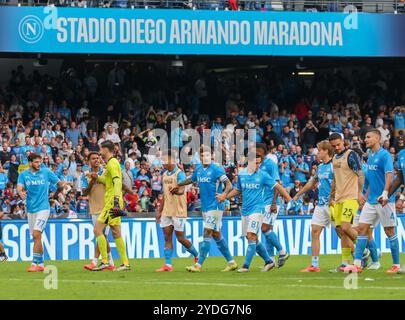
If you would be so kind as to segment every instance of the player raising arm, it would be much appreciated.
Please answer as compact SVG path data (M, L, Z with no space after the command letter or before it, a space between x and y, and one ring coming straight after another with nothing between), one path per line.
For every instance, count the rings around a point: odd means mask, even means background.
M247 168L241 170L238 175L238 186L227 194L218 194L217 196L219 203L238 195L242 194L243 200L241 216L242 220L242 228L243 236L247 236L248 246L245 261L243 267L237 272L248 272L252 260L256 252L264 260L265 264L261 271L267 271L272 269L275 265L263 244L259 242L258 233L260 232L265 208L265 201L263 193L263 189L270 190L276 188L279 193L288 201L292 200L290 196L280 184L279 184L264 171L259 169L263 159L261 155L257 153L256 158L254 163L249 163Z
M229 264L221 271L232 271L237 269L237 265L230 253L227 243L221 234L222 216L225 208L223 203L218 202L216 196L219 193L227 194L232 189L232 185L230 181L227 177L223 168L216 163L212 162L211 148L205 146L201 146L200 151L200 156L202 164L197 165L196 169L191 177L180 183L175 187L171 189L172 194L178 192L180 187L193 183L197 183L200 190L200 195L202 211L202 215L204 220L204 239L201 245L198 262L193 266L187 267L188 272L199 272L210 250L211 242L211 238L213 237L220 251ZM226 185L223 192L222 189L222 184Z
M21 173L18 178L17 187L17 192L21 199L26 200L26 208L30 233L34 239L33 254L33 260L28 272L44 271L44 264L42 240L42 234L45 228L50 215L49 188L51 184L56 185L60 188L64 186L64 184L49 168L41 168L42 159L40 155L32 153L28 157L29 169Z

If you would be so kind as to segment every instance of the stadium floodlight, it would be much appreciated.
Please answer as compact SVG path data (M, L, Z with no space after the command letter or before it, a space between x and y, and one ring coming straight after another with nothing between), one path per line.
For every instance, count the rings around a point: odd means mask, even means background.
M315 74L315 72L311 71L307 71L303 72L298 72L298 75L301 76L314 76Z
M181 60L174 60L171 62L171 66L174 67L183 67L184 65L183 61Z

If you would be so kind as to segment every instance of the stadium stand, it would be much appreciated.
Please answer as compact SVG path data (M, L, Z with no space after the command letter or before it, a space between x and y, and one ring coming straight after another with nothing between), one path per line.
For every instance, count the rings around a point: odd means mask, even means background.
M87 198L82 195L84 185L83 172L86 168L86 156L92 151L98 151L100 142L111 139L116 145L116 155L122 165L124 180L134 193L125 195L127 210L146 216L161 204L161 180L162 164L160 151L149 157L149 152L158 143L152 129L170 129L172 120L179 121L181 127L169 134L170 145L182 147L189 139L184 129L193 128L201 133L204 128L225 133L222 138L212 137L214 146L222 148L224 155L224 165L231 180L236 184L235 169L245 164L230 160L228 154L232 147L230 137L238 129L256 129L256 142L265 142L271 151L269 156L278 162L282 181L292 194L296 193L314 172L318 164L316 143L335 131L343 134L347 145L357 150L360 155L365 156L363 140L366 129L376 127L381 131L383 143L394 159L404 146L405 92L403 71L388 68L385 72L374 66L348 67L335 70L327 69L306 77L279 72L253 71L233 71L229 74L216 71L194 74L175 67L160 67L153 63L89 63L83 68L65 67L57 78L35 70L30 74L20 65L13 69L7 82L0 89L1 143L0 154L0 189L5 219L26 219L24 204L14 191L18 174L27 167L27 155L31 152L40 153L44 160L44 166L48 166L69 184L63 191L51 193L52 217L87 218ZM302 197L297 207L287 212L281 202L280 214L310 215L317 200L316 192L312 191ZM187 189L189 211L199 211L198 189L191 186ZM188 154L193 160L190 165L181 165L188 174L192 173L199 158L194 154ZM238 212L239 204L237 198L227 204L227 214Z
M365 1L315 0L228 0L136 0L52 0L45 1L43 0L1 0L0 5L29 6L44 6L49 5L75 7L133 8L152 9L158 8L169 9L187 9L210 10L249 10L272 11L300 11L323 12L336 12L347 11L355 7L359 12L388 13L404 13L404 1L400 0L369 0Z

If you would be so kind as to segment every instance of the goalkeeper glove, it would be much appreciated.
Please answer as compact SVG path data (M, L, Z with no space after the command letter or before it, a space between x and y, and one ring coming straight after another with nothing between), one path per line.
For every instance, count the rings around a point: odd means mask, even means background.
M114 206L110 211L110 215L113 219L117 217L126 216L126 212L120 209L119 201L119 197L115 196L114 199Z

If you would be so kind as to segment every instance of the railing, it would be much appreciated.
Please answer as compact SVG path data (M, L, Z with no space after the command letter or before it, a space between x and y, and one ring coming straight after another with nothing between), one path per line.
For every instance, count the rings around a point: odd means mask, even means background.
M161 8L166 8L208 10L251 10L274 11L316 11L339 12L347 10L352 6L356 7L359 12L398 13L405 13L404 4L405 0L371 0L365 1L321 0L217 0L0 0L0 5L23 6L45 6L50 4L58 6L89 7L140 8L148 9Z

